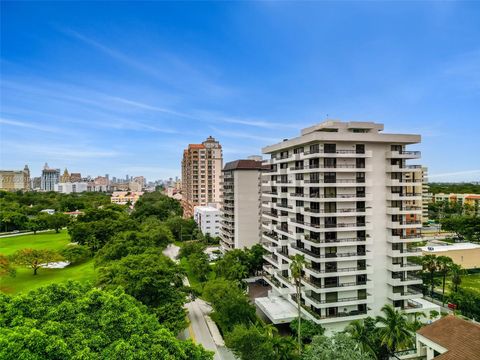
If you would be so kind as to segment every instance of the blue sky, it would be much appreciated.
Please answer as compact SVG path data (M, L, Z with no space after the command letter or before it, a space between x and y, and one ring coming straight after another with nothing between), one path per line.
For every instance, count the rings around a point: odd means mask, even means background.
M211 134L222 142L225 161L260 153L261 147L298 135L300 128L331 118L345 120L373 121L385 123L385 131L422 134L424 142L414 148L423 151L422 163L430 167L431 181L480 180L480 4L473 2L221 2L214 3L202 2L104 2L9 2L1 1L1 168L15 169L29 164L33 175L39 175L43 163L93 176L108 173L112 176L145 175L149 180L179 175L182 150L189 143L199 143Z

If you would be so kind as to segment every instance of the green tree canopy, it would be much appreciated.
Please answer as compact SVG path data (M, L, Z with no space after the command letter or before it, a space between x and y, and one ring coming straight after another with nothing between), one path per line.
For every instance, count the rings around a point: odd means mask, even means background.
M374 358L370 354L363 352L358 342L346 334L338 333L331 337L328 337L321 335L313 337L312 344L306 347L302 355L302 360L333 360L331 359L340 360L373 360Z
M186 296L183 287L183 273L181 268L167 257L156 251L152 250L139 255L129 255L119 260L109 262L104 266L99 268L97 284L103 288L112 289L122 286L127 294L131 295L152 309L156 312L161 322L169 323L170 328L176 332L186 328L185 311L183 307L186 300Z
M256 321L255 307L250 304L246 295L237 282L230 281L223 279L215 279L206 283L203 292L203 297L212 305L214 312L210 315L220 327L224 333L232 330L235 325L240 324L249 324Z
M134 359L206 360L213 358L212 353L206 351L201 347L189 341L180 341L141 304L122 290L107 291L94 288L89 285L76 282L69 282L65 284L54 284L14 297L0 294L0 358L8 360L27 359Z

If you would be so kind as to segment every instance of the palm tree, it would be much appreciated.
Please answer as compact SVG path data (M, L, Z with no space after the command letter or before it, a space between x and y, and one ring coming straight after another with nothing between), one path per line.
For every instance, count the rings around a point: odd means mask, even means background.
M376 316L377 323L381 325L378 330L379 336L382 344L386 346L390 353L392 354L401 349L407 348L409 346L413 343L413 332L410 330L412 327L404 313L394 309L392 305L388 304L383 306L381 310L386 316Z
M415 331L421 328L422 324L420 323L419 318L424 317L425 317L425 314L423 312L419 311L413 313L414 319L413 323L411 324L412 326L412 330Z
M302 345L301 340L301 287L302 271L305 264L305 259L303 255L296 254L292 259L292 263L291 261L290 266L291 275L294 280L296 288L296 297L298 313L298 333L297 331L298 339L298 351L301 355L301 349Z
M345 329L346 334L347 333L360 344L361 348L364 353L369 353L376 356L372 342L370 337L371 333L367 328L362 320L355 320L351 322Z
M460 265L453 263L450 268L452 285L453 285L453 291L456 293L458 290L458 286L461 284L462 280L461 276L465 274L465 270Z
M436 255L433 255L429 254L422 257L422 263L423 269L429 273L431 290L430 292L432 297L433 297L434 284L434 275L437 268Z
M445 303L445 288L446 278L449 271L453 263L452 259L450 257L444 256L438 256L436 260L437 267L438 271L442 274L442 305L446 304Z

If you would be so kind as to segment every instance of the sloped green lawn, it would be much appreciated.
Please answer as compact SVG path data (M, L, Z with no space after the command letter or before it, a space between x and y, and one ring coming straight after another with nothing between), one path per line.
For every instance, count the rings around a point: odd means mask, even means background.
M25 292L48 284L64 282L69 280L88 281L94 282L96 274L93 265L93 258L85 262L74 265L70 265L62 269L39 269L37 275L33 275L33 270L22 267L16 267L16 277L4 276L0 277L0 291L11 294ZM70 237L65 229L59 233L51 232L39 233L35 235L21 235L12 237L0 238L0 253L6 255L11 255L16 251L24 248L43 249L59 250L65 247L70 241Z
M10 255L18 250L26 248L59 250L70 242L70 237L67 230L61 230L58 234L54 231L42 232L35 235L32 234L28 235L22 235L0 238L0 254Z

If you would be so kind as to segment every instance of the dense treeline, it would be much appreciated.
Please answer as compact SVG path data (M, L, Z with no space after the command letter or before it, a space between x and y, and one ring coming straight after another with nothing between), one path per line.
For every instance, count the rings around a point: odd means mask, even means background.
M434 194L443 193L449 194L450 193L459 193L476 194L480 194L480 184L464 183L429 183L429 191Z
M13 297L0 294L0 358L5 360L30 359L146 359L164 359L203 360L212 358L210 353L188 341L177 340L173 333L166 329L145 306L119 288L112 290L101 290L90 285L76 282L69 282L65 284L54 284Z
M187 326L185 303L191 291L183 285L183 269L163 254L163 249L178 238L194 238L199 232L192 220L181 219L181 209L178 202L158 193L147 193L136 205L132 213L125 207L101 203L91 204L84 209L84 213L68 224L68 230L72 241L80 244L63 257L74 257L93 256L98 275L95 284L83 285L76 283L49 286L17 297L4 296L0 298L0 318L6 319L0 326L5 328L0 336L0 348L9 349L3 354L7 358L104 358L121 359L125 358L148 359L152 358L173 359L212 359L212 354L191 343L176 341L175 336ZM16 304L24 300L51 297L45 304L48 314L35 311L35 301L29 300L33 310L15 314L12 310ZM51 344L49 350L44 352L42 344ZM39 335L38 342L30 340L35 334ZM77 332L85 331L81 336ZM73 329L78 325L80 330ZM95 321L102 322L98 326Z
M0 231L27 230L35 231L47 228L56 228L47 223L50 219L45 213L41 213L41 210L48 209L52 209L59 213L80 210L95 209L100 206L110 204L110 197L103 193L92 192L69 194L63 194L55 192L12 192L0 191ZM65 216L61 225L65 227ZM55 216L60 219L60 213Z

